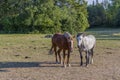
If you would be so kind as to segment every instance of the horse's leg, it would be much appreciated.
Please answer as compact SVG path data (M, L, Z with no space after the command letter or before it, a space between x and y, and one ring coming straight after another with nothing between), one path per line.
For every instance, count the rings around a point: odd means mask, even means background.
M89 61L89 51L86 51L86 67L88 67Z
M58 52L59 60L62 65L62 61L60 53L62 49L59 49Z
M84 65L83 64L83 59L82 52L83 51L79 50L81 62L80 61L80 66Z
M56 61L56 63L58 63L57 54L57 47L55 45L54 49Z
M91 58L92 54L91 48L88 52L89 57L88 64L91 64L92 56Z
M67 60L67 64L70 68L71 67L70 62L69 64L70 56L70 51L68 49Z
M66 69L66 57L65 50L63 50L63 64Z
M93 49L95 48L92 48L91 51L91 64L93 64Z

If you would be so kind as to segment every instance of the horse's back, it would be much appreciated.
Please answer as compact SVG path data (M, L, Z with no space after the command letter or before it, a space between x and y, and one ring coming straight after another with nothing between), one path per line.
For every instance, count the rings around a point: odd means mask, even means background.
M62 38L62 34L58 33L57 33L53 35L52 40L53 44L55 41L55 43L60 41Z
M96 38L92 35L88 35L87 37L91 40L93 41L91 42L96 42Z
M93 48L96 43L96 39L93 35L89 35L85 37L83 41L84 41L84 45L86 49L90 49Z
M57 33L53 35L52 39L54 39L62 35L59 33Z

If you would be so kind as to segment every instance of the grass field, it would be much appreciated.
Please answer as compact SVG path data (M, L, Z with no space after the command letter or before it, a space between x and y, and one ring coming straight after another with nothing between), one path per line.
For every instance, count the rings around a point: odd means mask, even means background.
M120 29L107 29L103 31L103 29L91 29L93 30L86 31L86 33L95 35L97 39L97 42L95 50L94 60L95 60L93 65L90 65L88 68L82 67L79 66L80 59L79 58L79 54L78 50L76 46L76 39L74 39L75 44L74 45L74 51L71 55L71 59L70 57L72 67L67 67L69 68L64 69L62 65L53 63L55 62L55 60L54 55L48 55L48 52L51 46L51 39L49 38L45 38L45 35L47 34L0 34L0 75L1 79L0 80L120 80L120 68L119 70L120 65L119 60L120 62Z
M43 53L47 54L49 54L45 52L48 50L49 50L50 46L51 39L44 38L44 35L38 34L6 34L2 35L1 33L0 38L0 53L3 55L0 55L0 59L1 57L0 62L1 60L4 61L25 61L29 60L30 55L31 56L34 57L35 54L35 57L36 55L35 60L33 58L32 61L36 61L38 58L39 60L39 56L43 56L41 57L43 61L44 57L44 55L42 55ZM28 57L28 59L25 59L25 57ZM40 52L41 54L39 54Z

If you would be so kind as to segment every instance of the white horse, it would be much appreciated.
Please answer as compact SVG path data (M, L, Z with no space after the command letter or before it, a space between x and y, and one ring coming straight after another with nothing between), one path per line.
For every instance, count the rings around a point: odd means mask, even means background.
M83 58L82 53L83 51L86 52L86 65L87 67L89 63L93 64L93 50L96 43L96 40L94 36L92 35L86 35L83 33L78 33L76 38L77 40L77 45L80 53L81 63L80 64L82 67L83 63ZM90 58L91 58L91 59L90 60Z

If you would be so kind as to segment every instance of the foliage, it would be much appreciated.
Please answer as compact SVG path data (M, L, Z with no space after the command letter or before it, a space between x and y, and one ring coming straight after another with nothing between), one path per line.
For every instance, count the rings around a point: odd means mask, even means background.
M91 26L96 26L100 25L100 26L104 24L106 20L105 17L106 16L105 13L106 15L104 8L101 4L99 4L94 6L90 5L88 8L89 18L88 19L90 23Z
M88 19L91 27L92 26L99 26L97 27L102 26L106 26L113 27L114 26L119 27L120 26L119 22L120 20L119 16L120 12L119 7L120 9L120 0L110 0L110 3L108 0L104 0L104 2L90 5L88 7L89 18Z
M61 32L68 31L72 33L78 32L80 31L84 31L87 27L88 29L89 25L87 19L88 16L87 11L87 5L85 1L83 0L77 0L79 1L73 0L37 0L1 0L0 3L0 12L1 10L0 17L0 24L3 25L3 29L0 29L4 31L5 31L9 33L32 33L36 32L43 33L50 33Z

